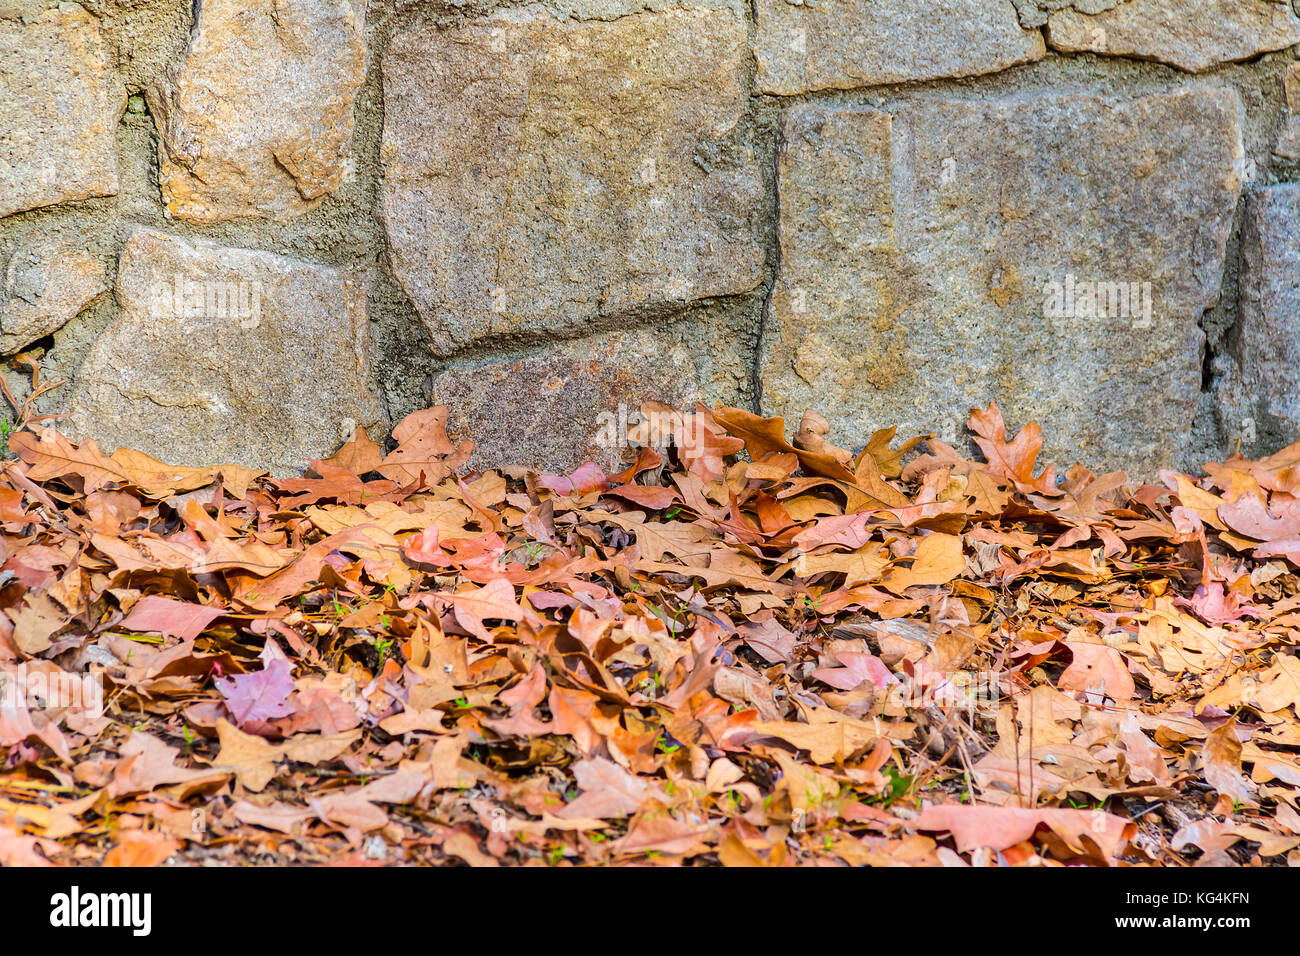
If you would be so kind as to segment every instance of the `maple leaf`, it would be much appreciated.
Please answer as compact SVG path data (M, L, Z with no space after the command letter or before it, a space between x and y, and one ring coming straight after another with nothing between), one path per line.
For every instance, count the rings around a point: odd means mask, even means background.
M684 417L674 433L674 440L681 458L690 473L707 482L719 480L725 473L725 459L744 448L744 442L723 433L708 410L700 406L694 413Z
M1036 423L1026 424L1011 442L1006 442L1006 429L1002 413L994 400L987 409L972 409L968 425L993 474L1008 479L1023 489L1048 494L1057 494L1054 468L1050 464L1039 478L1034 478L1034 467L1043 443L1041 427Z
M900 568L890 572L883 581L884 587L899 594L910 586L934 586L948 583L962 574L966 568L962 536L937 533L926 536L918 543L909 568Z
M222 695L236 725L241 727L254 723L261 723L288 716L295 712L295 707L289 700L295 689L290 663L273 641L268 640L261 656L264 666L262 670L235 676L229 679L217 679L214 683Z
M798 447L785 439L784 419L780 417L764 418L746 410L722 406L714 410L713 417L730 434L743 441L743 445L754 460L759 460L770 454L794 454L807 473L844 481L853 484L857 476L848 468L848 455L820 440L820 436L812 429L817 423L815 419L804 419L808 428L800 433L806 447Z
M488 619L519 621L523 616L523 610L516 601L514 587L505 579L497 578L482 587L463 592L437 595L439 599L451 603L458 624L485 642L491 642L491 637L483 622Z
M453 445L447 434L446 427L448 412L447 406L436 406L409 414L393 430L392 435L399 445L373 469L404 486L423 480L425 487L432 487L467 463L474 448L473 441L463 440Z
M277 744L273 744L258 736L242 732L224 720L219 720L216 727L221 747L214 762L214 769L229 771L237 776L241 785L255 793L266 788L276 773L276 764L285 759L310 764L318 764L335 758L350 748L360 735L360 731L352 730L328 735L296 734Z
M1242 602L1239 594L1233 591L1225 591L1222 582L1212 581L1208 585L1203 584L1197 587L1190 600L1175 596L1174 603L1191 609L1202 620L1210 624L1219 624L1237 621L1245 617L1259 618L1263 616L1262 609Z

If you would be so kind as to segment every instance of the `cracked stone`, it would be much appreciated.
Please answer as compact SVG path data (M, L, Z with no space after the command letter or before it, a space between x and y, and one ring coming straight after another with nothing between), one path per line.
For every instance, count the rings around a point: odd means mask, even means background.
M63 202L117 194L119 188L116 125L125 103L125 94L107 67L98 21L78 4L67 2L22 14L0 11L0 217Z
M63 236L37 236L21 243L7 261L0 290L0 354L9 355L58 330L106 290L103 262L88 253L82 243Z
M1278 140L1274 148L1275 154L1291 160L1300 159L1300 63L1289 68L1284 80L1284 87L1286 103L1286 111Z
M608 21L561 20L539 7L525 7L445 28L419 26L395 35L383 61L385 115L381 209L393 271L444 351L502 333L578 331L596 317L664 313L701 298L742 293L759 286L763 262L757 217L762 195L755 159L740 121L747 104L743 78L747 55L745 22L735 9L676 9L636 13Z
M354 122L353 107L366 74L365 0L205 0L185 57L147 97L159 131L160 185L168 216L204 223L259 215L285 221L309 211L340 186L349 172Z
M793 94L826 89L843 89L880 84L987 74L1041 58L1046 50L1040 30L1023 30L1010 0L948 0L940 4L919 4L912 0L805 0L797 4L787 0L756 0L757 34L757 89L766 93Z
M115 291L122 310L116 322L99 337L76 375L65 429L71 437L91 437L107 448L128 446L172 464L198 465L229 461L267 469L275 475L299 475L310 459L328 456L359 426L383 433L386 416L373 387L366 282L345 271L260 251L223 247L205 240L184 240L142 227L133 233L122 252Z
M1048 20L1048 44L1056 49L1069 52L1087 52L1154 60L1191 72L1201 72L1221 64L1242 60L1300 43L1300 23L1289 3L1272 0L1183 0L1175 4L1165 0L1131 0L1094 15L1071 9L1053 13Z
M1112 8L1126 0L1011 0L1017 11L1021 24L1027 28L1036 28L1045 26L1051 13L1063 9L1074 9L1087 14L1098 13Z
M1242 229L1239 317L1228 338L1228 350L1239 366L1241 391L1250 397L1256 419L1253 431L1271 436L1276 444L1285 444L1300 438L1300 383L1295 372L1300 363L1300 226L1300 184L1285 184L1256 189L1248 198L1245 221Z
M1216 301L1244 163L1240 99L1231 90L1199 88L1123 101L1086 94L1014 96L983 102L920 100L889 112L845 106L801 105L788 112L778 170L780 267L764 322L759 364L763 410L797 421L807 407L823 412L839 435L860 445L878 428L898 423L902 434L931 432L954 443L970 409L996 398L1011 421L1041 421L1052 457L1110 463L1140 473L1175 460L1185 450L1201 388L1202 312Z

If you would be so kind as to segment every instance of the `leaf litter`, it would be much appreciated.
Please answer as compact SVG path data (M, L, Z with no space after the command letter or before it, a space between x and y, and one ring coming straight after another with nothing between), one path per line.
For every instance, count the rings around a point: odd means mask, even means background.
M1153 482L1040 464L1041 429L1028 424L1011 439L996 403L970 416L976 458L930 436L900 443L885 429L856 454L831 444L825 420L809 412L797 428L739 409L649 407L627 435L636 460L611 476L589 462L568 475L466 470L473 444L448 438L446 408L421 410L399 424L387 449L359 432L300 478L277 480L238 465L175 468L124 448L110 456L33 422L11 436L0 488L0 864L385 863L481 865L1283 865L1300 863L1300 442L1257 462L1234 456L1194 477L1163 470Z

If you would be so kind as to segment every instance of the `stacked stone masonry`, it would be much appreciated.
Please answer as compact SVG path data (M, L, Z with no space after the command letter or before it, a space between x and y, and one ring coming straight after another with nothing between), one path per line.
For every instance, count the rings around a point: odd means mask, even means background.
M1042 422L1049 458L1145 475L1232 452L1267 453L1300 437L1300 13L1292 0L596 0L454 6L423 0L0 0L0 346L6 380L21 396L34 358L45 378L67 380L37 403L67 433L188 465L231 460L293 475L362 426L375 436L429 401L449 405L452 430L477 442L474 464L565 470L589 459L614 469L626 452L613 435L645 401L735 403L796 422L807 408L823 413L841 442L857 446L885 425L957 442L970 408L997 399L1011 423Z

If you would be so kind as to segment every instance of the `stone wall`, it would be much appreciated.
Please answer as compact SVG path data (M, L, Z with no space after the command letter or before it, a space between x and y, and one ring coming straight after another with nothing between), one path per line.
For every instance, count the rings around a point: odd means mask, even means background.
M430 401L450 405L452 428L477 440L476 465L519 463L559 470L589 457L612 464L608 424L646 400L728 402L794 418L813 406L851 443L890 423L956 440L969 407L997 398L1011 422L1042 421L1052 457L1145 472L1231 451L1268 452L1300 436L1300 18L1289 0L580 0L519 4L471 0L0 0L0 345L8 383L20 396L31 382L22 353L63 384L37 403L64 431L183 463L231 459L292 473L363 425L374 435Z

